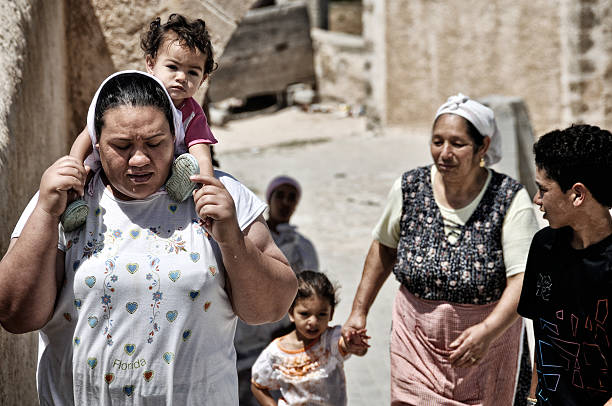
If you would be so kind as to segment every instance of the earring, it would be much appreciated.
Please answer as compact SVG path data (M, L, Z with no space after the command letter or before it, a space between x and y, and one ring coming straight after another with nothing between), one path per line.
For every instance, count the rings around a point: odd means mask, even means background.
M485 162L484 158L481 158L479 164L479 165L481 168L485 167Z

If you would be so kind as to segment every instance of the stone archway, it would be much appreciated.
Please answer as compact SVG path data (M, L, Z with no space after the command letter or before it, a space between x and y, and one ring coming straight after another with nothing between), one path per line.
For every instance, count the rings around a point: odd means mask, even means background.
M0 233L0 249L3 255L9 243L10 234L23 208L37 189L41 174L48 165L67 152L72 141L84 126L88 104L99 83L110 73L117 70L143 68L142 52L139 47L139 35L150 20L157 16L164 18L171 12L182 13L192 18L201 16L207 23L218 58L241 19L256 0L88 0L45 1L41 0L0 0L0 24L7 29L0 42L0 191L0 222L3 226ZM12 335L0 328L0 383L0 405L34 405L38 403L35 383L37 334Z

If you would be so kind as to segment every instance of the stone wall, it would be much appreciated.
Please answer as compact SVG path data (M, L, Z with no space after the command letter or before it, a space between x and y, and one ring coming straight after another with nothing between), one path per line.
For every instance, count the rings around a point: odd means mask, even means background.
M241 19L255 0L204 0L200 1L158 0L53 0L0 0L0 23L4 30L0 38L0 151L0 194L0 253L4 254L8 245L11 232L27 202L37 190L43 171L59 157L67 152L72 141L85 124L88 105L99 83L110 73L117 70L130 68L143 69L143 56L138 44L138 39L147 22L159 14L164 20L170 11L183 13L191 17L202 16L209 27L217 55L221 55L224 47ZM37 405L35 378L37 346L37 334L12 335L0 328L0 405Z
M164 23L170 13L179 13L192 18L201 18L205 20L213 45L215 61L219 60L227 43L241 20L255 0L207 0L203 1L161 0L93 0L89 1L69 0L70 4L68 8L70 15L68 34L69 43L76 44L87 38L87 47L71 47L71 80L72 110L75 123L73 134L78 134L85 124L85 119L90 100L102 80L112 72L125 69L145 69L144 58L140 45L140 36L154 18L160 17ZM194 96L199 102L203 103L206 86Z
M609 33L612 25L612 6L609 1L601 0L562 0L560 9L562 18L560 26L563 56L562 63L564 83L566 87L563 96L563 122L586 122L599 125L609 129L612 128L612 52L612 38Z
M561 0L553 4L547 0L466 0L462 2L451 2L424 0L387 0L381 10L380 4L371 0L364 0L364 37L373 44L373 67L385 72L384 89L379 89L373 80L373 106L385 106L373 117L380 118L385 125L411 125L429 122L438 106L450 95L460 91L474 98L497 94L522 98L528 106L536 134L578 122L586 122L612 128L612 38L609 33L612 22L612 5L607 0ZM380 41L380 30L383 26L385 41ZM387 61L380 62L382 53Z
M211 79L208 96L211 102L218 102L231 97L240 98L284 92L288 85L296 83L312 84L315 80L312 41L310 37L310 24L306 4L299 2L290 2L286 4L255 9L248 12L229 43L223 57L219 59L219 69Z
M385 4L377 0L363 0L362 18L364 45L366 52L367 63L366 64L366 74L369 79L367 87L367 92L368 96L366 106L368 128L377 132L380 130L383 123L387 123L387 99L386 95L387 67L386 50L387 52L386 32L385 23L386 19Z
M329 30L332 31L342 32L355 35L362 35L362 18L363 6L361 2L349 1L342 1L340 2L333 2L329 3Z
M314 62L317 84L318 96L323 101L336 101L355 106L365 106L368 96L367 84L369 80L366 74L368 61L365 51L364 39L360 36L338 32L333 32L316 28L311 30L314 51Z
M562 108L560 102L562 91L560 13L558 5L546 0L466 0L459 2L420 0L388 0L385 9L387 74L386 85L387 125L407 125L415 123L430 123L437 107L451 94L462 92L474 98L495 94L521 97L527 102L537 132L559 126Z
M36 0L14 0L0 4L0 18L4 32L0 39L0 82L2 97L0 103L0 220L1 227L0 244L3 254L8 245L10 234L24 206L36 190L43 170L66 150L69 114L66 76L67 60L64 33L61 27L65 26L63 2ZM37 403L34 375L36 361L37 335L33 333L22 335L12 335L0 329L0 403L4 405L32 405Z

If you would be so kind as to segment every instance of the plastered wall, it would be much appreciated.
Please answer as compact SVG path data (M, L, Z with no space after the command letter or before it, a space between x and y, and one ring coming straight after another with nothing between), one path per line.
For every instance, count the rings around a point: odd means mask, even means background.
M5 33L0 40L2 96L0 106L0 219L1 228L0 243L3 253L7 246L10 233L21 211L36 189L43 170L65 151L68 122L68 102L66 80L66 46L63 30L57 28L65 26L63 3L32 0L14 0L2 6L2 26ZM16 336L0 330L0 402L4 405L34 405L37 401L34 376L38 336L34 333Z
M386 86L387 124L430 123L437 108L450 95L460 91L474 98L495 94L524 97L529 107L537 129L549 128L557 124L561 115L560 97L561 93L561 39L559 31L559 8L546 0L468 0L460 1L402 0L387 0L386 5L386 43L387 77Z
M42 173L51 163L67 152L72 141L85 125L87 107L95 90L107 75L117 70L132 68L143 69L143 57L138 44L139 37L147 22L159 14L165 20L169 12L179 12L192 17L200 16L205 19L211 33L216 52L219 56L236 27L254 0L202 0L198 1L158 0L0 0L0 24L3 28L0 44L0 252L3 256L9 243L10 234L21 212L38 187ZM13 335L0 328L0 405L38 405L35 381L37 334Z
M369 108L372 120L379 120L385 126L429 125L436 109L448 96L460 91L475 98L496 94L523 98L527 105L536 135L577 122L586 122L612 129L612 39L609 28L612 24L612 4L605 0L486 0L443 1L439 0L387 0L383 2L363 1L364 36L367 44L372 44L372 98Z

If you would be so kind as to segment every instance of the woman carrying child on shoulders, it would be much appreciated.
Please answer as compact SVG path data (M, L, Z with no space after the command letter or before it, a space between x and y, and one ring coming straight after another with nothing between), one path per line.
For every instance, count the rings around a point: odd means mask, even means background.
M193 97L215 67L212 44L204 20L198 19L191 21L178 14L171 14L166 23L162 24L159 17L153 20L141 40L141 47L144 52L147 72L159 79L170 96L173 104L182 117L181 121L184 131L175 137L175 153L177 157L172 166L171 175L165 183L166 191L174 201L181 202L190 197L196 185L189 178L197 173L213 177L213 169L210 145L217 143L209 127L203 110ZM95 170L99 159L99 153L91 148L96 141L92 132L85 128L78 136L71 148L70 155ZM70 204L61 218L64 231L70 232L79 228L85 223L89 209L84 200L79 198ZM89 110L88 116L93 115L93 109ZM88 117L88 121L93 121L93 117Z

